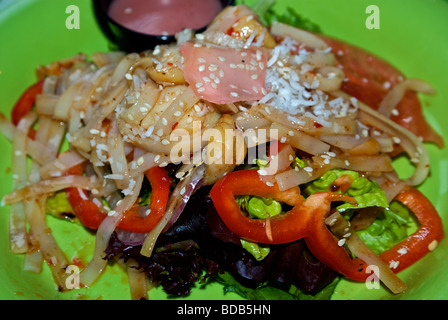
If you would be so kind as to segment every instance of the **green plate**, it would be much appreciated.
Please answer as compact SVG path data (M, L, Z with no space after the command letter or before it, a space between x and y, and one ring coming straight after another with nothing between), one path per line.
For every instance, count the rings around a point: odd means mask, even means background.
M291 5L304 16L320 25L324 33L342 39L366 49L386 59L403 71L407 76L425 79L438 91L437 96L422 96L425 114L435 129L448 139L448 126L444 125L448 83L448 37L446 33L448 29L448 0L375 0L380 12L380 29L369 30L366 26L366 9L370 2L355 0L279 0L275 8L281 11ZM34 69L39 65L75 55L80 52L91 54L97 51L108 50L109 44L96 26L89 0L19 0L0 0L0 111L9 115L12 106L23 90L35 80ZM10 255L8 239L8 207L0 207L0 299L129 299L130 294L125 273L116 265L109 266L104 274L94 286L65 293L58 293L53 283L49 269L45 264L41 275L23 271L23 255ZM338 286L333 299L447 299L448 265L448 241L444 240L435 251L399 275L410 286L407 292L394 296L384 289L367 289L364 283L341 282ZM420 188L436 206L448 227L448 149L441 150L432 145L427 145L432 160L431 175ZM48 217L48 222L58 242L69 258L80 257L82 261L88 261L94 250L94 236L78 225ZM4 155L0 160L0 197L11 191L11 144L4 137L0 137L0 148ZM222 286L212 285L204 289L197 287L187 299L239 299L235 294L223 295ZM66 8L74 3L80 8L80 28L69 30L66 26ZM394 163L401 174L407 174L413 167L405 161ZM150 299L165 299L166 295L160 290L150 290Z

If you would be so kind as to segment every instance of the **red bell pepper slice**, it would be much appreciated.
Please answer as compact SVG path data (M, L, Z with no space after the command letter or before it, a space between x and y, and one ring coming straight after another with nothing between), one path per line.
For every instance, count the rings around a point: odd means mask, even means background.
M256 169L249 170L245 170L230 172L215 184L210 192L211 198L218 213L226 226L233 232L243 238L250 241L264 243L282 243L294 241L297 236L299 239L306 230L305 225L301 223L301 217L297 210L304 200L300 193L300 189L296 188L291 189L287 192L280 192L277 185L269 186L262 180ZM295 207L285 215L278 215L270 218L271 229L272 233L267 232L268 224L267 219L252 219L243 215L239 206L236 202L234 197L238 195L251 195L272 198L279 201L283 201ZM291 223L293 219L297 220L296 224Z
M151 184L152 191L150 201L150 212L146 217L142 217L139 211L140 207L136 205L124 213L123 217L117 228L138 233L146 233L152 230L162 218L165 212L169 196L169 191L172 181L164 168L158 167L153 167L144 173ZM66 191L68 199L76 215L84 226L91 229L97 229L106 216L94 203L81 195L82 190L75 188L68 188ZM68 172L70 174L81 175L83 170L81 165L73 168Z
M420 225L417 231L404 240L380 255L380 258L385 261L389 266L392 262L395 266L392 270L395 274L409 267L422 258L436 246L444 237L444 232L441 219L433 205L421 192L414 188L409 187L397 195L396 200L407 206L415 215L419 221ZM338 239L330 232L324 222L325 214L319 215L315 215L312 223L314 227L310 237L304 238L308 247L319 260L334 270L355 281L365 281L371 273L366 271L367 265L365 262L357 258L353 259L345 249L337 243Z
M440 241L444 238L444 231L442 221L437 211L431 202L417 189L410 187L397 195L396 200L408 207L416 216L420 224L418 229L410 236L387 251L380 255L382 259L388 262L398 262L398 266L393 271L398 272L412 265L419 260L429 252L435 249Z
M43 90L44 80L42 80L32 85L28 88L26 90L20 97L12 109L11 118L13 125L17 125L24 116L31 111L35 103L37 95L41 94Z
M256 169L231 172L215 184L210 193L214 205L218 213L225 224L230 230L242 238L250 241L269 244L275 244L292 242L303 238L311 252L322 262L337 272L355 281L365 281L371 273L365 271L368 266L362 259L352 258L345 248L338 244L338 240L331 232L325 224L325 219L330 211L330 204L334 201L343 201L354 202L353 198L336 193L316 193L303 200L298 187L285 191L279 191L276 185L269 187L263 182ZM388 264L394 263L399 265L392 270L397 273L413 264L434 248L444 237L442 222L435 208L425 196L414 188L408 188L400 193L395 199L406 205L418 218L420 225L416 232L392 248L379 256ZM234 199L234 195L252 195L271 198L279 201L290 202L294 207L287 213L275 216L269 219L251 219L243 215L240 208ZM270 229L268 234L267 229L268 222Z
M311 196L305 202L298 186L285 191L280 191L277 185L269 186L262 180L256 169L251 169L232 172L228 174L215 184L210 193L214 205L218 213L226 226L233 232L242 238L250 241L268 244L277 244L295 241L310 235L309 220L316 214L315 210L324 210L326 213L329 208L324 209L320 206L315 205L316 196ZM287 203L293 207L289 212L266 219L252 219L243 215L239 206L234 199L235 195L251 195L275 199L275 200ZM334 193L333 201L340 201L349 199L349 197Z

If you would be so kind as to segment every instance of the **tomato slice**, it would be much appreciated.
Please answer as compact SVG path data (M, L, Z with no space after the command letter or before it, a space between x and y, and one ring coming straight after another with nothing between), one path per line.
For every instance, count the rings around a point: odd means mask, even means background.
M378 57L368 52L353 45L340 41L336 39L320 35L332 49L335 54L337 62L342 68L348 80L343 83L342 90L368 105L374 109L378 109L381 102L391 88L405 78L403 74L396 68L389 63ZM428 124L423 114L420 100L415 92L408 91L400 103L396 107L397 115L391 115L391 119L403 127L409 130L425 141L434 143L440 147L444 146L443 138Z
M31 111L35 103L37 95L41 94L43 89L44 80L40 80L26 89L22 94L14 106L11 112L11 120L14 125L17 125L24 116Z
M167 206L172 179L168 175L165 169L157 166L148 170L145 175L149 181L152 189L150 201L150 212L145 216L140 215L139 205L135 205L125 212L118 228L132 232L141 233L146 233L151 231L163 217ZM66 188L67 197L77 217L84 226L91 229L97 229L106 216L93 201L89 200L85 191L75 188ZM75 175L83 175L83 169L81 164L70 169L68 173Z

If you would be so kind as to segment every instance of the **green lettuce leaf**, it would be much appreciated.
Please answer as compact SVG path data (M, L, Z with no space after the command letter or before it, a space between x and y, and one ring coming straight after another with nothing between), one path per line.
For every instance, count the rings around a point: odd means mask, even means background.
M257 2L245 0L240 2L242 3L248 5L259 17L261 22L266 26L270 26L274 20L286 24L309 31L318 33L322 33L321 28L315 23L305 18L298 13L291 7L288 6L282 14L278 13L278 10L274 10L275 0L258 0ZM237 1L238 4L240 1Z
M217 281L223 285L224 294L232 292L237 294L246 299L251 300L329 300L334 292L336 285L341 281L339 277L329 284L318 293L314 295L304 293L299 289L292 285L288 291L283 290L269 285L263 284L255 288L250 288L243 285L236 280L233 276L226 272L218 274Z
M390 203L390 207L384 210L375 220L370 226L363 230L356 231L357 233L366 245L377 254L380 254L386 251L404 239L417 228L417 222L413 220L411 213L407 207L398 202L394 201Z
M350 219L354 209L360 209L370 207L379 207L384 209L371 225L365 229L357 231L357 233L367 246L376 253L379 254L389 249L399 242L403 240L417 228L417 224L408 208L397 201L393 201L389 204L384 192L375 181L371 181L364 177L359 176L358 172L347 170L335 169L327 172L323 176L308 184L304 192L309 195L316 192L326 192L330 191L335 180L344 175L352 176L353 182L344 194L355 198L358 203L357 207L347 202L337 207L340 212L344 212L344 216L348 219Z
M389 207L389 203L384 192L376 182L360 176L358 172L349 170L335 169L326 172L324 175L308 184L304 192L310 195L316 192L331 192L334 181L344 175L349 175L354 181L344 194L353 197L357 202L357 206L349 203L344 203L336 208L341 212L355 208L359 209L373 206L387 208Z
M251 218L260 219L266 219L268 214L272 217L282 213L282 207L279 202L272 199L254 196L247 196L240 196L236 198L236 201L240 207L248 213ZM263 245L241 239L241 243L243 248L253 255L258 261L262 260L268 255L270 251L270 247L267 245Z
M242 239L240 239L241 244L244 249L254 256L254 257L257 261L261 261L262 260L270 253L270 249L269 245L266 245L260 244L246 240Z
M67 198L65 191L59 191L52 196L47 198L46 203L46 212L51 215L58 218L65 219L73 221L75 220L75 215L72 207L70 203Z

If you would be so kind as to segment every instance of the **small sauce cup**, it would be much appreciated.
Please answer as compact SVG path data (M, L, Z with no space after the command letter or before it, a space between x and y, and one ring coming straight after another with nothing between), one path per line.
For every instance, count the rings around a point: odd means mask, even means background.
M95 15L98 23L101 29L113 45L114 49L121 50L127 52L140 52L145 50L152 49L157 45L162 44L168 44L175 41L175 34L185 29L191 29L196 32L202 32L220 11L225 7L234 4L234 0L93 0L93 6Z

